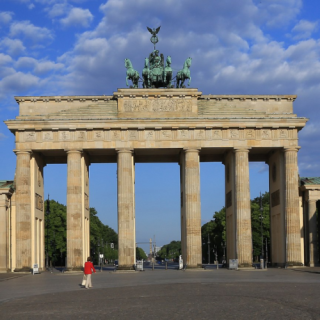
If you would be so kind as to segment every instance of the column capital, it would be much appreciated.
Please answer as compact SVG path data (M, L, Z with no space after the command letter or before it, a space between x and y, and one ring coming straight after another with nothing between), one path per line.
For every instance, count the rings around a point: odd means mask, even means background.
M13 151L16 155L21 154L30 154L31 155L32 154L32 150L13 150Z
M67 154L72 153L81 153L84 151L81 149L66 149L64 150Z
M294 151L292 152L297 152L299 151L301 147L299 146L291 146L287 147L284 147L283 149L284 153Z
M234 153L241 152L245 152L249 153L251 149L251 147L234 147L234 150L233 148Z
M132 149L126 148L122 148L120 149L116 149L116 151L118 154L121 153L131 153L132 154L134 150Z
M202 148L183 148L183 150L185 153L190 152L194 152L199 153L201 149Z

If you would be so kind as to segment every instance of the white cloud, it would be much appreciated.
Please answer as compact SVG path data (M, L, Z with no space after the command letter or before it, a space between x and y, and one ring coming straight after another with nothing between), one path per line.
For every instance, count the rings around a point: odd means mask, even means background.
M11 22L13 14L13 12L2 11L4 12L0 12L0 23L6 24L10 22Z
M52 32L48 29L44 27L39 27L34 25L29 21L21 21L17 22L13 22L10 27L10 35L13 36L17 36L22 35L26 38L30 39L34 42L41 42L45 40L52 40L53 36Z
M309 38L312 34L312 33L318 29L318 21L313 22L305 20L300 20L294 27L292 30L292 32L296 33L295 39L305 39Z
M0 66L2 66L12 62L12 58L8 55L6 55L2 53L0 53Z
M47 60L37 60L33 58L29 57L22 57L18 59L19 60L15 63L15 67L18 69L31 69L35 75L43 75L49 72L60 70L64 68L64 65L61 63L57 63Z
M76 8L72 8L69 13L66 17L60 20L61 24L66 27L71 26L77 26L88 27L92 21L93 20L93 16L89 10L88 9Z
M24 91L28 89L29 88L37 86L39 83L39 78L31 74L26 74L21 72L17 72L3 78L0 82L0 92L11 92L9 93L15 92Z
M279 28L287 25L297 17L301 10L303 5L303 0L261 0L258 5L259 11L259 15L256 19L263 20L267 26L275 28Z
M31 4L28 5L28 8L31 10L36 7L35 6L32 2Z
M7 53L11 55L18 55L22 53L25 49L25 47L22 42L21 40L17 39L4 38L1 42L0 40L0 47L2 47L6 48Z
M64 15L71 10L72 6L67 3L68 2L65 2L61 3L57 3L55 4L51 7L46 8L45 11L47 11L50 18L54 18L59 16L63 16Z

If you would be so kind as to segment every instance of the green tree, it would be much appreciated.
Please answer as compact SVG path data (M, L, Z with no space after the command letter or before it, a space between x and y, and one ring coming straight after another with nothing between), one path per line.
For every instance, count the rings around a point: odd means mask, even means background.
M202 235L202 246L203 262L208 263L208 236L209 234L210 246L210 263L214 262L215 256L213 250L217 250L218 258L221 262L224 252L223 245L226 241L226 211L224 206L220 211L214 213L213 220L203 225L201 229ZM261 239L260 197L255 197L251 202L251 218L252 230L253 252L253 256L257 259L261 255L262 237ZM264 245L264 252L265 250L265 246L266 238L269 244L270 242L270 216L269 212L270 203L269 192L265 192L262 196L262 221Z
M178 259L180 254L181 254L181 241L172 241L168 244L163 246L157 253L157 259L161 260L168 259Z
M260 208L260 197L255 197L251 202L251 215L252 229L253 251L253 255L257 260L261 253L262 246L261 227L261 221L260 217L261 213ZM269 244L270 242L270 203L269 192L265 192L262 196L262 220L263 240L264 242L263 247L264 252L265 250L266 238Z
M118 252L117 248L118 244L118 235L113 229L106 225L102 223L97 215L97 212L95 208L90 208L90 242L91 254L94 259L94 263L98 264L99 258L99 253L104 254L105 259L115 261L118 257ZM113 248L111 247L113 243Z
M66 237L67 209L65 205L59 203L54 200L49 200L44 203L45 212L50 211L49 216L46 222L45 235L45 250L49 249L48 252L49 260L52 261L53 265L65 265L66 249ZM118 235L113 229L108 226L103 224L98 217L95 208L90 208L90 243L91 253L94 258L94 262L98 264L98 257L99 253L103 253L106 259L113 260L117 259L118 255L117 247L118 241ZM111 246L113 243L113 249Z
M66 206L57 202L54 200L45 201L44 207L46 212L47 212L49 208L49 214L48 221L46 221L45 236L45 251L49 250L48 251L49 261L52 261L52 265L64 265L65 261L66 253ZM49 207L47 206L49 202Z
M143 260L141 259L146 260L147 258L147 256L142 248L138 247L136 247L136 259L139 260Z
M223 248L222 244L226 242L226 232L225 213L226 215L225 206L219 211L214 213L212 220L202 226L201 233L202 231L202 254L204 262L208 263L208 238L210 242L210 263L214 263L215 257L214 253L217 251L218 257L222 257L223 253Z

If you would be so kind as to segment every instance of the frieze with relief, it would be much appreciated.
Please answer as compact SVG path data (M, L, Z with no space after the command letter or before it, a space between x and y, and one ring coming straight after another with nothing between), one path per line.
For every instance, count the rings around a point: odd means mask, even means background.
M192 112L192 101L188 99L164 99L158 98L156 99L133 99L124 101L124 112Z
M226 130L212 128L202 129L193 128L178 129L164 128L160 129L131 129L127 130L113 129L93 131L90 139L101 141L123 141L127 140L131 141L150 140L201 140L203 141L227 139L234 140L244 139L249 140L268 140L295 139L294 135L291 131L282 129L246 129L242 131L238 129L224 129ZM57 140L62 141L69 141L73 140L78 141L88 141L89 137L86 130L72 132L68 131L58 131L56 137L53 132L45 131L39 133L39 137L44 142L53 142ZM24 142L37 142L37 132L23 132Z

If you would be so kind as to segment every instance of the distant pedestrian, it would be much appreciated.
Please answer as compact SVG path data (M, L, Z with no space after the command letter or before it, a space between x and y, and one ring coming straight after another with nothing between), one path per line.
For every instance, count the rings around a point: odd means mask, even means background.
M87 289L92 287L91 276L92 274L92 270L95 274L96 272L96 271L92 262L92 258L88 256L87 261L84 266L84 274L86 275L86 279L85 288Z

